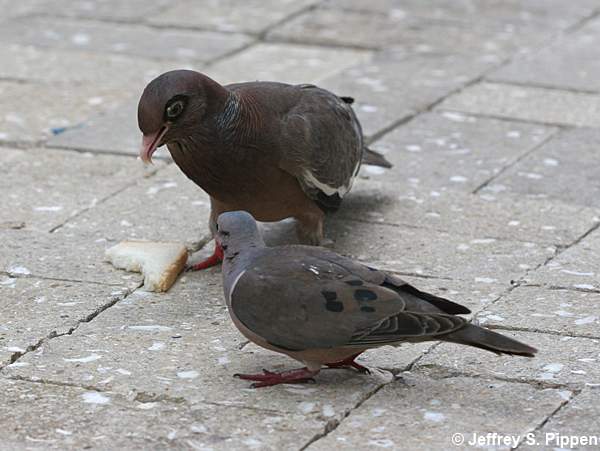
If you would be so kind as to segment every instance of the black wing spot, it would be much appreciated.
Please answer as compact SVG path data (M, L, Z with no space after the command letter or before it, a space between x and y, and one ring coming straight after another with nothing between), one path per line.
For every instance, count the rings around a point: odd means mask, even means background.
M354 292L354 296L355 300L360 301L369 301L376 300L377 298L377 294L370 290L366 289L358 289Z
M342 312L344 309L344 304L338 301L328 300L325 305L326 309L332 312Z
M351 286L361 286L363 285L363 281L361 280L348 280L350 281L346 281L345 283Z
M336 292L323 290L322 292L321 292L326 301L334 301L337 299L337 295Z
M376 309L374 307L368 306L365 306L361 307L361 309L362 312L370 313L375 312Z

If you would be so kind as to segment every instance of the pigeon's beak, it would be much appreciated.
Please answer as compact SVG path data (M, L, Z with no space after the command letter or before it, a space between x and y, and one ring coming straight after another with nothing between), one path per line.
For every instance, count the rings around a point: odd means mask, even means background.
M168 130L168 125L163 125L157 132L149 134L144 134L142 139L142 143L140 148L139 155L144 163L152 163L152 156L156 149L161 145L162 145L161 141L164 136Z

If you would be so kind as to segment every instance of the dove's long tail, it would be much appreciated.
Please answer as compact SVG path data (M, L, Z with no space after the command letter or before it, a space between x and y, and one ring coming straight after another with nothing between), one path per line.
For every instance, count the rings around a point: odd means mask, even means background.
M381 154L377 152L365 147L362 158L362 164L372 165L387 168L392 168L393 165Z
M444 341L454 342L455 343L468 345L493 352L497 354L506 354L533 357L537 349L501 334L469 323L466 327L438 338Z

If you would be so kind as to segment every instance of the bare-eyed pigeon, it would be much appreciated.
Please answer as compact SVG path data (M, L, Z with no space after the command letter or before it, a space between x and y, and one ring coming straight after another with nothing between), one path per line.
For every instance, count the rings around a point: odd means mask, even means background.
M217 240L224 250L223 271L224 293L230 314L236 326L245 337L262 347L285 354L303 363L305 368L278 373L268 371L255 375L237 375L241 378L256 381L255 387L311 380L323 365L336 367L349 366L362 370L367 370L353 360L365 350L381 346L437 340L469 345L497 353L533 357L536 349L500 334L472 324L459 315L471 312L464 306L419 290L392 274L363 265L324 248L298 245L266 247L253 217L248 212L238 211L221 214L218 219Z
M272 82L248 82L223 86L203 74L188 70L174 70L161 75L148 84L139 100L138 119L143 138L140 154L142 160L149 162L156 148L166 144L175 162L186 175L208 193L211 199L210 227L214 236L215 219L224 211L247 210L259 221L276 221L293 216L299 222L298 233L301 242L314 245L322 242L324 212L338 209L343 197L350 189L362 163L392 167L383 156L365 147L361 127L351 107L352 98L339 96L311 84L295 85ZM217 244L214 256L192 268L199 269L218 263L223 255Z

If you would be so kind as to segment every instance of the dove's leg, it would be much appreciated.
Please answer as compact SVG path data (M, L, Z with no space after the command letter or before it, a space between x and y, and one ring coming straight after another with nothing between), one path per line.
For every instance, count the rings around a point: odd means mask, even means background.
M223 259L223 249L215 240L215 248L213 253L210 257L187 268L188 271L194 271L206 269L220 264ZM219 204L211 198L211 211L209 219L209 228L213 238L216 234L216 230L217 226L216 221L218 217L223 211Z
M370 370L368 368L357 363L355 360L361 353L356 354L351 356L341 361L327 364L325 365L329 368L352 368L356 369L359 373L366 374L370 374Z
M314 204L312 204L310 210L304 211L300 215L296 216L298 222L297 227L297 233L299 240L302 244L315 245L320 245L323 241L323 228L324 214L322 210Z
M254 388L266 387L286 383L301 383L312 382L314 381L313 377L319 372L319 369L315 370L311 370L306 367L303 368L285 371L278 373L265 370L260 374L234 374L234 377L246 380L257 381L251 386Z

